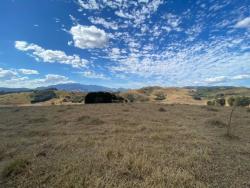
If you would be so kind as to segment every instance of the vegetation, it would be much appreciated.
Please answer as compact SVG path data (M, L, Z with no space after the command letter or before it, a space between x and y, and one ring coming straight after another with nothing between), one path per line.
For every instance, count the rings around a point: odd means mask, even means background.
M156 96L155 100L165 100L166 99L166 95L162 92L159 92L154 95Z
M227 100L229 105L232 106L249 106L250 104L250 97L240 96L242 97L231 97L227 99L229 100Z
M232 108L229 118L228 122L227 131L226 135L229 137L232 137L231 128L232 117L235 110L237 106L240 106L245 107L250 105L250 97L246 97L242 96L243 97L230 97L228 100L228 104L233 107Z
M225 106L226 102L227 101L223 98L216 98L216 99L208 101L207 100L207 105L212 106Z
M29 163L30 162L24 159L17 159L13 161L5 166L2 172L2 176L3 178L7 178L11 176L15 176L23 172Z
M50 89L46 89L44 90L37 90L33 92L30 96L31 100L30 99L31 103L33 103L44 102L57 97L57 96L54 90Z
M73 105L24 107L0 107L0 151L2 152L0 164L0 182L0 187L146 187L220 187L224 188L231 187L247 187L250 177L250 158L248 157L250 149L249 140L249 112L244 108L238 108L234 113L233 121L238 123L233 133L241 138L236 140L224 138L226 122L231 108L219 107L208 107L215 109L220 109L216 112L207 110L208 106L180 105L170 105L147 103L124 103L118 104ZM165 108L167 112L160 112L159 108ZM22 158L22 162L14 162ZM12 117L15 110L15 118Z

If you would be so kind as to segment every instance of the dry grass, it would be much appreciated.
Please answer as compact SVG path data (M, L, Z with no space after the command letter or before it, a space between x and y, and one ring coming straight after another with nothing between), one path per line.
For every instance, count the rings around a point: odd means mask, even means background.
M250 187L250 140L249 136L250 130L250 122L249 113L243 108L236 109L232 123L233 133L239 139L227 139L224 135L226 130L220 124L227 121L230 110L226 108L221 108L217 111L211 111L199 106L183 105L136 104L102 104L98 105L54 106L0 108L0 170L2 174L0 178L0 187L140 187L246 187ZM166 112L160 112L159 108L164 108Z

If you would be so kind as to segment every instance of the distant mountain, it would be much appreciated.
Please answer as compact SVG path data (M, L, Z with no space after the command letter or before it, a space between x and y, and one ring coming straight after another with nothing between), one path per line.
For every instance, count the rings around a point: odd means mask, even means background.
M3 93L13 93L28 92L33 90L26 88L12 88L0 87L0 94Z
M114 92L123 90L125 89L118 89L110 88L102 86L94 85L85 85L77 83L69 83L65 84L61 84L53 85L46 87L42 87L36 88L40 90L43 89L56 88L58 90L70 91L79 92L94 92L101 91Z

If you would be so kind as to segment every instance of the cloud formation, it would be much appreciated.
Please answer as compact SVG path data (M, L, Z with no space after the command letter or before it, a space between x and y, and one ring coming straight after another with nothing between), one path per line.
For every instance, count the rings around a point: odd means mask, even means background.
M22 74L27 75L36 75L40 73L36 70L26 69L21 69L17 70Z
M53 74L48 74L43 77L39 78L30 78L26 75L37 74L38 74L38 71L34 70L24 69L6 69L0 68L0 87L13 87L17 88L21 87L34 88L42 86L47 86L62 83L70 83L74 82L72 81L67 77L61 75Z
M70 30L70 34L72 35L75 47L82 48L80 49L93 48L101 48L105 46L108 40L108 37L104 30L98 29L97 27L93 26L84 26L79 24L75 26L73 26Z
M58 50L55 50L45 49L37 45L32 43L28 43L25 41L15 41L15 46L18 50L30 53L37 61L41 61L51 63L57 63L70 65L75 68L79 68L84 67L88 64L88 61L79 57L78 55L66 55L66 53L62 51Z
M250 17L247 17L242 20L237 22L235 26L237 28L245 28L250 29Z

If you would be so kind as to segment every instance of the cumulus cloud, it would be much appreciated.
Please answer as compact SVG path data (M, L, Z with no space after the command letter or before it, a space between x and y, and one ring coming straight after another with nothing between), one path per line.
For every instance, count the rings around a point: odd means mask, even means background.
M101 48L105 46L108 40L108 35L104 32L106 31L96 28L98 27L92 26L84 26L79 24L75 26L73 26L70 30L70 34L72 35L75 47L82 48L80 49L93 48Z
M26 69L21 69L17 70L22 74L27 75L36 75L40 73L36 70Z
M87 65L88 61L79 57L78 55L66 55L65 52L59 50L55 50L45 49L37 45L32 43L28 43L25 41L16 41L15 44L15 46L18 50L30 53L37 61L41 61L51 63L57 63L70 65L75 68L85 67Z
M6 79L15 77L18 73L15 71L6 69L0 68L0 79Z
M41 78L32 78L32 79L25 75L29 75L34 74L36 75L39 74L38 71L34 70L26 69L6 69L0 68L0 87L22 87L33 88L42 86L46 86L55 84L64 83L69 83L74 82L67 77L61 75L53 74L48 74Z
M242 20L237 22L235 26L237 28L245 28L250 29L250 17L247 17Z

